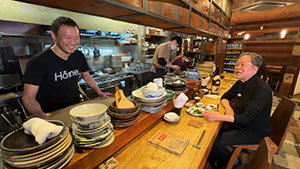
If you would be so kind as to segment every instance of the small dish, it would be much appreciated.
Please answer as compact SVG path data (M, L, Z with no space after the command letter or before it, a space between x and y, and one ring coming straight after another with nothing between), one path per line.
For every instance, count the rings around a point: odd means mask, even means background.
M206 107L207 110L216 109L217 106L214 104L208 104Z
M166 113L164 116L164 119L169 122L177 122L181 119L180 118L177 114L173 112L168 112L170 113Z
M191 102L189 102L184 105L189 108L189 107L193 107L195 105Z
M204 108L194 107L189 107L191 108L187 109L187 112L191 115L199 117L202 117L202 112L206 111L205 110Z
M196 103L197 107L203 108L206 107L206 104L201 102L197 102L199 103Z

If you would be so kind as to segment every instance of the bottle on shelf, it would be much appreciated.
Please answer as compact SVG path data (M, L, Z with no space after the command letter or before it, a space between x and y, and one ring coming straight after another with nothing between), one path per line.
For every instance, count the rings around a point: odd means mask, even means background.
M219 68L217 65L216 70L216 71L215 75L212 80L211 93L211 94L215 94L218 95L219 93L221 80L220 80L221 78L219 74Z

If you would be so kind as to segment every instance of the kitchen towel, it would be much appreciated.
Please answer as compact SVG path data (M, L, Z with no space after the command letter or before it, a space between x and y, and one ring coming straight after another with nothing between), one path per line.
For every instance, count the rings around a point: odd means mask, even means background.
M35 137L35 141L39 144L43 144L47 139L50 139L56 136L62 131L63 127L64 126L59 126L49 122L43 119L39 118L32 118L24 123L23 122L24 131L26 134L30 134L34 136Z

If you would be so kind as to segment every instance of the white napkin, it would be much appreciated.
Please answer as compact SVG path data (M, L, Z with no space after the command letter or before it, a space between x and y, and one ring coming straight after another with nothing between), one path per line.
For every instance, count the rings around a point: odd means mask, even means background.
M204 96L212 99L219 99L220 97L221 96L211 94L208 94Z
M50 139L56 136L62 131L63 127L64 126L59 126L49 122L43 119L39 118L32 118L24 123L23 124L24 130L26 134L30 134L34 136L35 137L35 141L39 143L37 144L41 144L43 143L48 139Z
M207 86L208 83L210 79L210 76L205 77L207 78L201 78L201 86Z
M181 94L175 99L173 99L174 105L174 107L178 108L182 108L184 104L188 101L188 97L183 93L179 93Z

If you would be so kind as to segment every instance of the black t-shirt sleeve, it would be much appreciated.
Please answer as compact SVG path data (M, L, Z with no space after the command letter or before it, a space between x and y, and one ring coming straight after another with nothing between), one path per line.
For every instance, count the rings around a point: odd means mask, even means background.
M89 71L89 67L87 62L84 56L80 51L79 54L81 61L82 64L81 69L80 71L83 72Z
M41 61L37 58L33 58L31 59L30 59L26 66L25 72L22 80L24 84L25 83L26 83L34 85L38 85L38 86L42 83L43 75L44 70L43 69Z

